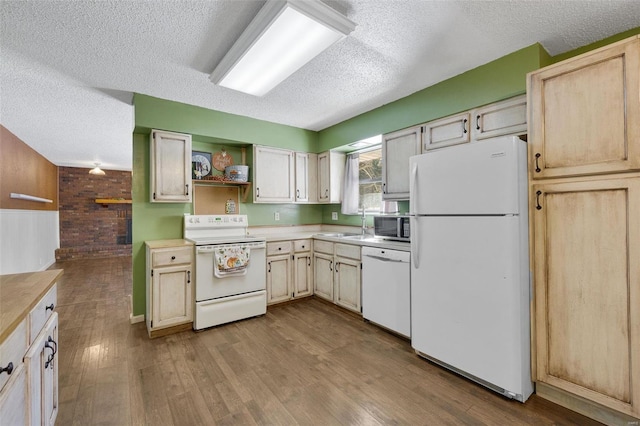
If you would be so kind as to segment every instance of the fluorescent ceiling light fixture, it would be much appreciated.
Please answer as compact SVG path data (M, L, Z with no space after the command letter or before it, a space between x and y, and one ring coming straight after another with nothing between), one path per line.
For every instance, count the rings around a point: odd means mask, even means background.
M356 28L354 23L319 0L268 0L267 2L211 74L210 80L218 85L257 96L264 95L304 65L336 42L344 38Z
M105 172L101 169L99 167L100 163L94 163L96 167L90 170L89 173L89 174L96 175L105 175Z
M382 140L382 135L378 135L348 144L348 146L356 148L362 148L381 144Z

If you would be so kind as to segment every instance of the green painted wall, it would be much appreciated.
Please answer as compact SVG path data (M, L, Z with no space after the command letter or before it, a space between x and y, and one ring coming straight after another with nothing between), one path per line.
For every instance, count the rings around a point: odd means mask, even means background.
M490 103L525 93L526 87L526 74L550 63L546 52L538 43L518 51L429 87L406 97L323 130L319 134L319 150L322 151L334 148L369 137L394 131Z
M562 54L557 55L552 57L552 63L556 63L581 54L607 45L621 40L636 35L640 34L640 26L635 28L612 36L596 42Z
M137 94L134 95L135 115L135 128L133 142L133 315L145 314L145 264L144 241L153 239L182 238L182 214L191 212L191 204L153 204L149 202L149 133L152 128L192 134L194 150L215 152L225 146L239 164L239 146L258 144L310 152L320 152L342 146L364 138L397 130L524 93L526 88L526 73L624 38L640 33L640 27L552 58L539 44L535 44L422 90L411 95L318 132L310 131ZM360 217L339 214L339 221L331 221L331 212L340 212L340 205L264 205L249 203L240 203L240 211L249 215L252 225L283 225L323 223L360 226ZM273 221L274 212L279 212L281 221ZM408 202L400 206L401 213L408 210ZM248 165L251 150L247 149ZM366 223L371 226L371 218Z

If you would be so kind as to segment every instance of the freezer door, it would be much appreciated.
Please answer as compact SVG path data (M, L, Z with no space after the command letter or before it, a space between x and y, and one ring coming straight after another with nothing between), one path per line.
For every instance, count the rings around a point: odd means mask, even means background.
M459 214L520 214L527 206L527 154L526 143L515 137L508 136L485 140L436 150L410 158L410 205L411 213L420 215Z
M483 217L415 217L417 235L412 226L412 244L416 238L420 243L417 253L412 253L413 265L420 264L411 268L411 336L414 349L494 385L518 394L525 394L524 400L531 394L529 342L529 293L526 242L526 234L517 216L502 217L487 216Z

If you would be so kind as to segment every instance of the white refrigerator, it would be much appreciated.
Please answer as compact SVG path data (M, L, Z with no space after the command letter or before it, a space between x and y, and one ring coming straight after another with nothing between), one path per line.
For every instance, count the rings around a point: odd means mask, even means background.
M410 158L411 294L411 345L419 355L458 373L508 397L523 402L534 392L530 371L530 326L529 309L531 296L528 251L527 180L527 144L516 137L501 137L440 149Z

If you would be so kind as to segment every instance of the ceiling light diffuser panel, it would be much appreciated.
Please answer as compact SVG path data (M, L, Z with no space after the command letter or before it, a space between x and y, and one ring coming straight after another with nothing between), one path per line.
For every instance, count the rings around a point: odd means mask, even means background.
M269 0L256 16L212 73L210 79L218 85L257 96L263 96L280 83L334 43L344 38L356 28L354 23L319 0Z

